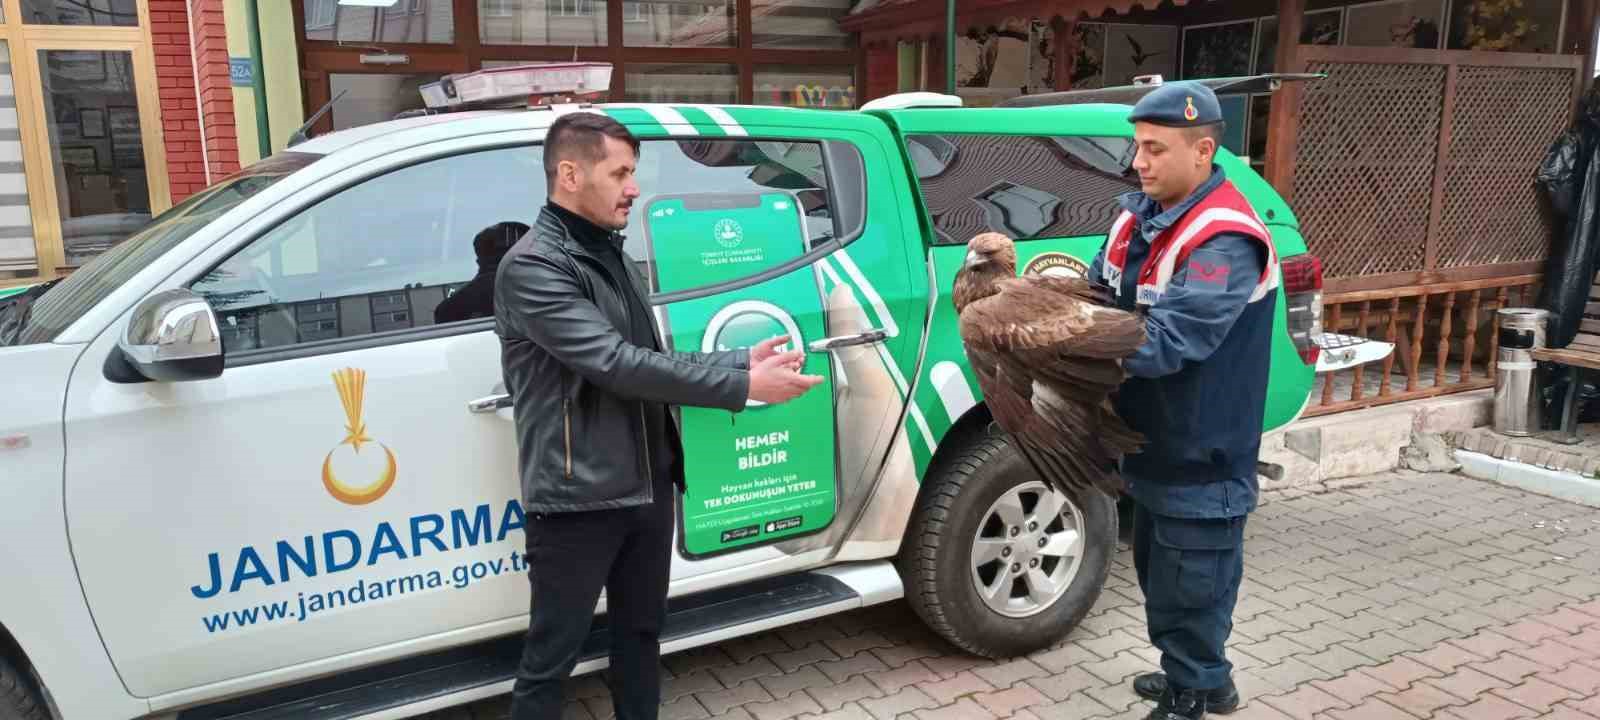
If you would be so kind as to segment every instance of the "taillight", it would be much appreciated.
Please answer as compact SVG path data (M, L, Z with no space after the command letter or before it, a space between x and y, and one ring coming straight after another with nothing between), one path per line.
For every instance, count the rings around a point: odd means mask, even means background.
M1308 253L1284 259L1280 263L1283 290L1285 294L1287 313L1287 326L1292 339L1303 361L1308 365L1316 365L1321 349L1318 342L1322 334L1322 298L1323 276L1322 264L1318 258Z

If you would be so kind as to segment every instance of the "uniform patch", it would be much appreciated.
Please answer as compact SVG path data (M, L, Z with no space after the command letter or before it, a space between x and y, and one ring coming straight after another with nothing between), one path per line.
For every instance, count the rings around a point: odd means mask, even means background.
M1120 297L1121 292L1122 276L1122 271L1112 266L1109 262L1102 263L1102 276L1106 284L1112 287Z
M1205 286L1222 289L1227 287L1231 269L1229 259L1225 254L1206 250L1196 250L1188 257L1187 274L1185 285L1190 287Z

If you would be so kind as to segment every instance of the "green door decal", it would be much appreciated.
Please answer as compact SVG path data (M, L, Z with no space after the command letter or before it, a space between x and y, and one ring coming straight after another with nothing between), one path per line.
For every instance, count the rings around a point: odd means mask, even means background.
M686 486L680 513L682 550L688 557L700 557L817 532L828 527L836 513L835 452L832 378L792 402L771 406L753 402L740 413L689 407L681 408ZM784 191L755 193L680 194L653 197L644 210L646 235L657 292L665 293L717 285L754 275L802 256L808 247L804 221L796 196ZM807 266L742 289L665 304L664 327L675 350L707 352L748 347L773 336L790 335L789 347L798 348L825 335L821 295L814 269ZM807 354L805 372L830 377L825 355Z

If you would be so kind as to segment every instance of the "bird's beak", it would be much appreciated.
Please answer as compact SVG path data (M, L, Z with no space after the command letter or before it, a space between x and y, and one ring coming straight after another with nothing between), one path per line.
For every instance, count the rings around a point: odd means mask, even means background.
M982 263L982 256L973 250L969 250L965 257L964 268L972 268Z

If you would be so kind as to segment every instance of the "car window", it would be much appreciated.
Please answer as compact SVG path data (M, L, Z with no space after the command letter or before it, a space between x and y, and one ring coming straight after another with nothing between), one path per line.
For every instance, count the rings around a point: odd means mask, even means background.
M821 142L766 139L742 139L736 140L699 138L692 140L659 140L643 142L636 176L642 194L630 212L625 248L636 260L650 256L646 243L650 220L645 213L663 198L687 194L750 198L775 194L791 195L798 204L804 225L805 245L802 251L839 236ZM772 261L748 268L754 273L783 262L773 255Z
M938 244L960 244L985 231L1001 232L1015 239L1100 235L1106 233L1118 211L1117 196L1140 187L1137 174L1130 168L1134 146L1131 137L977 135L908 135L908 151L919 180L919 191L934 223Z
M731 139L697 138L677 140L653 140L643 142L636 177L642 193L631 209L625 247L654 293L684 293L739 282L784 265L836 239L844 240L864 222L865 192L859 152L848 143L753 138Z
M523 146L470 153L421 163L374 177L332 196L269 231L191 285L217 312L227 352L275 348L492 317L492 273L505 249L533 224L547 197L540 146ZM641 276L656 280L651 258L666 252L693 252L667 232L651 247L645 210L675 198L696 203L792 202L801 240L793 245L774 244L759 256L735 250L743 277L771 269L839 235L821 142L755 139L646 140L641 147L636 177L642 193L631 209L623 247L639 266Z
M70 324L158 258L171 250L229 210L287 176L315 162L321 155L298 152L284 152L253 165L193 195L156 217L138 232L40 293L0 300L0 345L49 342Z
M373 177L331 196L270 230L192 284L218 313L226 352L235 352L282 347L492 317L490 283L500 256L531 227L546 195L541 150L535 145L474 152L428 161Z

